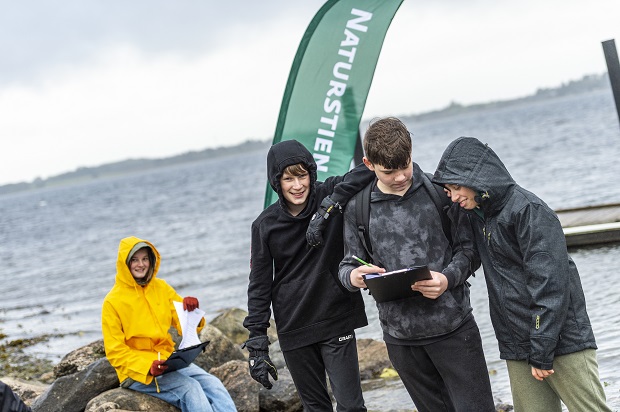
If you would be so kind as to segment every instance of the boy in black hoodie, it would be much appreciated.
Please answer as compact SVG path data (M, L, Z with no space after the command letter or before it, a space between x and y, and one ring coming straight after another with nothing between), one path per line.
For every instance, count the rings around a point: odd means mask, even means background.
M437 183L445 186L451 199L470 214L474 223L475 236L484 269L490 303L490 316L499 345L500 357L507 362L515 411L562 411L561 401L572 411L610 411L605 402L605 394L599 379L595 339L586 308L585 298L576 266L568 254L562 227L555 213L537 196L521 187L515 182L498 156L489 146L472 137L461 137L452 142L443 153L433 179Z
M272 387L269 376L277 380L277 372L269 357L267 332L272 306L280 344L287 365L306 411L333 411L332 403L327 390L326 371L339 411L365 411L361 388L354 329L368 325L363 302L360 292L349 292L338 282L338 265L343 256L343 249L341 205L372 180L373 176L362 164L343 176L331 177L324 182L317 182L317 166L310 152L296 140L287 140L271 146L267 158L268 180L280 199L264 210L252 224L251 263L248 291L248 315L243 323L250 333L250 339L244 344L250 352L249 364L252 377L268 389ZM316 211L315 219L331 221L325 229L323 248L310 248L306 243L306 230Z

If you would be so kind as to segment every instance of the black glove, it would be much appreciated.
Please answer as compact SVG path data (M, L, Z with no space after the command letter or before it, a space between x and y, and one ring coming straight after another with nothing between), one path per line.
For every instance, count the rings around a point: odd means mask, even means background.
M269 357L269 352L268 348L269 342L267 335L258 336L248 339L242 346L242 348L247 348L249 352L249 370L252 378L263 385L267 389L271 389L273 386L269 379L270 374L274 380L278 379L277 369Z
M335 213L342 213L342 207L338 202L334 202L328 195L323 200L319 207L319 210L313 215L308 227L306 234L307 243L313 247L321 247L323 244L323 238L322 234L325 227L330 216Z

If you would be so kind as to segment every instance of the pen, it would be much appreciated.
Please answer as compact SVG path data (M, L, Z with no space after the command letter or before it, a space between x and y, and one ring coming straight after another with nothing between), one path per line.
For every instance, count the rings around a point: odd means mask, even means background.
M369 267L373 266L367 262L366 262L358 257L354 255L352 255L352 258L356 260L363 265L367 266L371 266Z
M154 377L154 380L156 384L157 392L158 393L160 393L160 389L158 385L157 377ZM158 350L158 361L160 361L160 353ZM157 365L158 369L161 369L161 365Z

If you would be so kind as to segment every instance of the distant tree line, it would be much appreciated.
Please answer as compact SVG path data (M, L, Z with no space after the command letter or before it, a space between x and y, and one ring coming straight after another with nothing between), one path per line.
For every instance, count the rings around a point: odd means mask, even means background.
M454 102L445 108L440 110L419 114L404 116L402 118L412 121L417 121L447 117L462 113L489 109L506 107L529 102L549 99L607 89L611 92L610 80L607 73L596 75L585 75L582 79L565 83L558 87L554 88L540 88L532 95L514 99L477 104L468 105L464 105Z
M155 159L129 159L94 167L79 167L74 171L61 174L45 179L37 178L29 183L25 182L0 186L0 195L28 190L72 184L90 181L95 179L145 171L146 170L201 161L241 153L268 149L270 142L266 141L249 140L236 146L205 149L201 151L192 151L171 157Z
M191 151L180 155L157 159L130 159L94 167L80 167L74 171L57 175L46 179L37 178L31 182L25 182L0 186L0 195L41 188L72 184L89 181L95 179L144 171L150 169L201 161L229 155L260 150L266 150L271 143L271 139L263 141L250 140L235 146L206 149L201 151ZM404 119L415 120L423 120L433 118L446 117L466 112L485 109L505 107L526 102L553 98L605 89L611 89L608 74L604 73L599 75L586 75L582 79L565 83L556 88L542 88L537 90L535 94L521 98L466 106L453 102L447 107L441 110L415 115L399 116Z

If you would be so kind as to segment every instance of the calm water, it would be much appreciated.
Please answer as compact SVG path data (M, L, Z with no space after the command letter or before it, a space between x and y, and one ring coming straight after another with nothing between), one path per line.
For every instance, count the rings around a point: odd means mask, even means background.
M210 321L221 309L231 307L245 308L250 245L249 226L262 209L265 184L265 150L124 177L99 180L93 183L20 194L0 196L0 280L2 295L0 302L0 330L12 339L31 337L46 333L60 333L68 335L31 348L31 353L57 360L69 351L100 338L100 307L105 294L113 286L118 242L123 237L134 235L153 241L162 254L161 277L169 281L181 295L197 295ZM483 111L443 119L408 124L414 135L414 160L432 173L443 150L452 139L462 135L474 136L491 144L518 182L539 195L555 209L620 201L620 191L616 184L620 154L620 132L611 93L606 91L501 109ZM600 373L610 403L616 411L620 407L620 290L617 267L620 260L620 245L571 251L579 268L599 348ZM486 288L481 270L472 281L472 304L483 337L494 393L498 400L512 402L504 362L499 360L495 339L488 315ZM398 382L392 382L388 389L369 391L365 396L369 407L376 410L412 409L411 401ZM358 331L358 337L381 339L374 301L366 299L370 325Z

